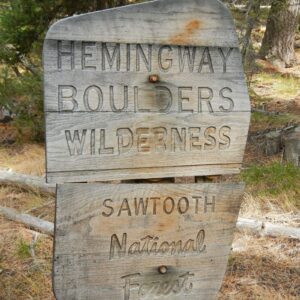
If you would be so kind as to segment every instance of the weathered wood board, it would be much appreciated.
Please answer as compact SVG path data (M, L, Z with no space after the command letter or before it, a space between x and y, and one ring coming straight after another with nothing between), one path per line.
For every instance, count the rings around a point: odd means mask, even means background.
M47 34L44 46L44 70L46 134L47 181L56 183L131 179L226 174L239 172L246 142L250 117L250 105L235 30L231 16L223 4L216 0L160 0L77 16L60 21L53 25Z
M53 281L55 294L58 300L110 300L164 299L169 300L206 300L215 299L224 275L244 187L242 184L119 184L69 184L58 185L57 195Z

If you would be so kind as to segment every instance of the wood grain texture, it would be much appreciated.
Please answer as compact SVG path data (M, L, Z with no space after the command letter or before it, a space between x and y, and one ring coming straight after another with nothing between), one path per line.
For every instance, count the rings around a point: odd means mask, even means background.
M244 186L240 184L209 184L200 184L64 184L58 186L56 213L54 265L54 290L58 300L74 299L79 300L105 299L122 300L153 299L180 300L184 299L195 300L204 300L215 299L223 278L232 241ZM158 269L164 265L167 269L166 274L160 274Z
M239 165L243 159L244 147L247 137L248 126L243 124L244 120L249 117L248 113L232 113L230 118L226 115L196 114L161 114L155 115L130 113L123 115L108 113L95 113L87 115L79 113L67 114L60 114L59 118L52 112L47 119L47 140L48 148L47 152L48 172L53 172L98 171L99 175L98 180L105 180L106 175L102 176L103 171L117 171L119 178L126 179L135 178L136 174L128 175L125 170L132 169L145 173L142 168L152 168L154 176L158 177L154 169L159 168L185 167L189 168L204 165L218 165L219 167L234 164Z
M217 46L232 47L238 44L234 25L231 17L225 6L220 1L204 0L160 0L147 3L134 5L81 15L65 19L54 24L47 33L46 39L61 40L68 38L68 40L83 40L114 42L136 43L137 41L143 43L185 45L208 46Z
M146 178L213 175L237 173L242 162L250 119L250 104L233 23L227 9L218 0L210 1L203 0L173 1L165 0L113 9L65 19L54 24L48 32L44 46L44 90L46 125L47 180L54 183L136 179L142 176ZM157 75L157 83L149 82L150 75Z
M89 47L89 57L84 60L88 60L88 67L83 65L83 57L82 42L76 42L74 46L74 64L72 70L69 56L59 58L64 64L58 70L58 42L46 40L44 52L45 86L45 111L65 111L69 112L88 111L84 101L84 96L89 87L96 86L102 91L102 104L99 110L104 112L112 111L110 100L111 96L110 87L113 87L113 101L116 108L120 109L124 107L124 87L128 89L128 104L122 112L131 112L136 111L138 107L156 112L167 107L172 102L166 112L178 112L180 103L183 102L182 108L199 112L200 98L199 94L202 90L203 103L201 110L205 112L210 110L205 101L207 97L207 88L212 89L211 110L216 111L223 111L219 108L229 109L230 102L219 95L223 88L224 97L231 97L234 106L231 111L250 111L248 92L244 78L243 69L238 48L221 48L189 47L188 50L181 46L151 45L151 55L147 54L149 45L143 45L143 50L149 61L149 71L143 61L137 60L136 45L131 45L130 52L126 52L128 44L120 44L119 61L119 67L114 59L113 67L108 66L107 56L103 54L101 49L103 46L99 43ZM59 101L58 96L60 92L68 92L69 87L74 87L74 99L77 103L77 107L73 107L72 102L66 97ZM149 74L159 74L159 80L157 84L148 83ZM96 108L99 100L90 93L89 101L92 108ZM135 102L134 87L138 87L138 100ZM130 53L130 67L128 72L127 67L128 58L126 53ZM64 51L70 51L70 43L65 45ZM110 54L112 54L116 46L111 46ZM207 64L208 54L211 60L211 64ZM224 55L229 57L224 62ZM206 62L201 63L203 57ZM59 102L63 103L60 108ZM182 98L189 98L183 101ZM162 90L161 94L157 93Z
M86 182L109 181L117 180L121 177L128 179L137 179L146 178L150 179L163 178L172 178L176 174L181 177L188 176L204 176L224 174L225 175L236 174L240 174L241 164L226 164L224 165L202 165L198 166L168 167L133 169L122 169L122 173L119 169L113 170L101 170L101 174L99 171L82 171L60 172L48 172L47 177L47 181L50 182L64 183L65 182L80 182L84 181Z

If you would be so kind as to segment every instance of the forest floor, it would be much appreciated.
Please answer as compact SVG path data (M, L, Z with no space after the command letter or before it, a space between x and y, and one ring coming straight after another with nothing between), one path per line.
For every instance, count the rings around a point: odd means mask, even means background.
M218 299L226 299L300 300L300 240L254 236L246 232L236 232L233 245L234 250L230 256L226 273ZM0 216L0 300L54 300L51 283L52 255L53 239L47 235L39 234L18 223L12 222ZM300 227L300 169L283 164L281 153L273 156L266 156L260 146L248 140L244 163L245 170L233 180L245 180L247 185L240 215L296 227ZM247 71L252 107L259 108L263 107L266 111L280 113L275 115L256 112L252 114L250 134L283 128L300 123L300 66L290 69L281 70L264 61L255 60L255 66ZM27 174L44 176L45 165L44 160L44 145L34 144L16 144L8 145L13 138L14 130L8 125L0 125L0 168ZM0 205L13 208L53 222L55 202L53 195L42 193L35 189L29 190L19 186L5 185L0 187ZM263 28L258 25L253 34L253 41L260 41L263 34ZM235 17L237 21L243 18L236 13ZM298 55L300 63L300 52L298 48Z

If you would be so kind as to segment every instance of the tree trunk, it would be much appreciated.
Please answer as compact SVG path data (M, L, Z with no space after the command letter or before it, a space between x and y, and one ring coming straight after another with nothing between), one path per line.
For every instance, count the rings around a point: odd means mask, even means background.
M263 40L261 48L260 53L261 58L273 60L277 62L283 67L290 67L296 64L297 62L294 49L295 35L297 23L297 17L299 12L300 0L273 0L271 8L267 22L266 31Z
M253 0L248 3L247 14L247 26L245 34L243 38L242 45L242 56L243 62L245 62L250 43L251 43L251 35L255 25L257 22L259 17L261 0Z
M95 0L95 10L102 10L107 8L107 1L101 0Z
M122 6L126 5L128 1L126 0L95 0L95 9L97 10L101 10L118 6Z

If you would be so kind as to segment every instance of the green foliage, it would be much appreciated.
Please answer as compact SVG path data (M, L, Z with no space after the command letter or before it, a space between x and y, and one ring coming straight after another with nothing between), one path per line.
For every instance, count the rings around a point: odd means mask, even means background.
M34 74L27 72L18 77L10 76L8 71L6 68L0 75L0 107L4 107L10 111L14 116L14 124L18 130L18 138L19 142L25 141L42 141L44 136L43 112L42 89L41 73Z
M0 62L13 67L16 73L18 73L18 68L22 68L34 73L36 68L40 67L41 63L41 50L43 41L45 34L51 23L58 19L71 15L127 4L127 0L81 0L77 1L65 0L9 0L6 4L0 7Z
M38 2L34 0L15 0L10 2L9 8L1 10L0 19L0 62L16 68L18 67L22 67L26 69L34 68L34 65L31 61L32 56L40 51L43 37L46 29L49 24L51 15L48 14L50 5L53 1L42 1Z
M272 164L263 166L253 165L247 169L242 172L242 177L246 184L253 188L253 192L257 193L259 195L269 195L274 196L278 195L283 192L288 192L291 196L291 201L296 201L296 205L300 207L300 168L295 166L291 164L281 164L278 162L273 162Z
M16 252L19 258L24 259L29 258L31 255L30 251L30 247L23 239L19 239L17 243L17 247Z

